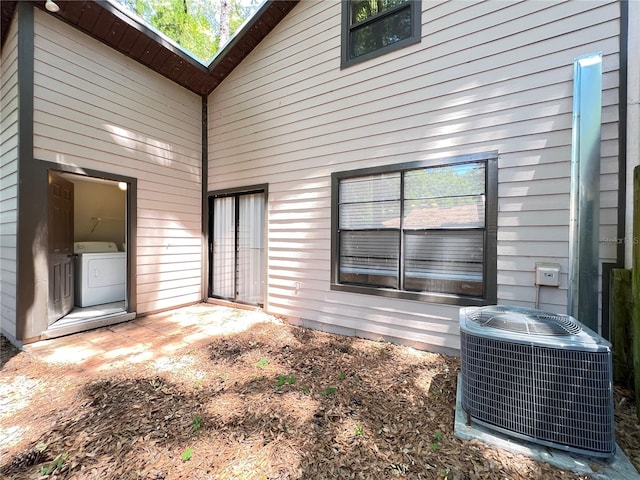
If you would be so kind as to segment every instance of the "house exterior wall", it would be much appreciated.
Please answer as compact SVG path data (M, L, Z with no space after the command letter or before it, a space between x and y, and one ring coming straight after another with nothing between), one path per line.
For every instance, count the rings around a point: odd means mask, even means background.
M34 120L34 156L36 160L119 175L137 179L137 248L136 255L137 313L144 313L201 301L201 172L202 102L201 98L73 28L36 9L35 15Z
M603 85L601 189L601 238L615 238L617 218L619 21L620 5L616 1L578 2L422 2L422 39L419 44L340 70L341 2L307 1L301 2L208 98L209 191L262 183L269 184L268 212L267 309L308 326L373 338L381 337L444 351L459 349L458 307L334 291L330 290L331 172L421 160L435 163L454 156L498 150L499 158L497 293L498 302L533 307L535 301L534 270L536 261L556 262L561 265L560 288L542 288L539 308L566 313L567 304L573 60L581 54L603 52ZM615 261L615 242L601 242L602 262Z
M17 249L17 207L18 185L18 85L17 20L16 15L8 33L7 39L1 53L0 120L0 324L2 334L14 342L16 338L16 320Z

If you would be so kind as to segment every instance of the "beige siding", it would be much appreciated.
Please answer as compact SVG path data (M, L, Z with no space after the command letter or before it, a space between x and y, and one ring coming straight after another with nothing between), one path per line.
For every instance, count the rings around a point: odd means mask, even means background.
M198 301L201 297L201 99L152 71L43 13L36 9L35 68L34 156L38 159L137 178L137 311L142 313Z
M616 217L619 6L617 2L549 1L523 2L423 2L422 43L340 70L340 6L339 2L301 2L209 98L209 190L267 182L269 186L268 275L268 310L302 320L307 324L374 337L381 336L443 349L458 349L458 307L453 307L330 291L330 176L332 172L419 160L434 162L457 155L497 150L499 155L498 301L533 307L535 297L534 266L537 261L558 261L562 268L560 289L545 288L541 293L541 308L566 312L573 71L575 57L597 51L603 52L602 199L602 235L615 234ZM603 243L601 255L603 262L615 259L615 247Z
M17 61L17 14L11 26L1 52L0 123L0 324L2 334L15 341L16 335L16 310L17 254L16 249L17 227L18 150L18 94Z

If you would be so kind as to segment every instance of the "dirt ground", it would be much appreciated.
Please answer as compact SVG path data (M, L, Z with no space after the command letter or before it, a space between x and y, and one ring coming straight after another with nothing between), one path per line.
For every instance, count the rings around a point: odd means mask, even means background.
M465 480L488 479L573 479L586 478L473 441L462 441L453 436L454 410L459 359L379 342L332 335L271 322L257 324L243 332L212 337L200 346L184 348L165 358L125 364L105 372L81 370L44 362L25 352L19 352L2 339L0 381L0 479L133 479L156 480L183 479L414 479ZM640 429L630 392L616 388L617 441L635 466L640 470Z

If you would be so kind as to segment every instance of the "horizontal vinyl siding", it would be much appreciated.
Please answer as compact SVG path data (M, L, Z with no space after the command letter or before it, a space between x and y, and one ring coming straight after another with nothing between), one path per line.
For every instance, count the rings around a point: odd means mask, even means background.
M2 49L1 58L0 113L0 325L2 334L15 341L17 333L16 328L17 243L18 152L18 82L17 63L18 59L17 36L17 15L16 13Z
M34 156L38 159L137 178L137 312L142 313L198 301L201 295L201 99L152 71L43 13L36 9L35 69Z
M619 5L615 2L423 2L422 43L340 70L341 10L338 2L301 2L209 97L209 190L269 183L268 276L268 309L330 329L428 344L434 348L458 349L458 307L330 291L331 172L420 160L434 163L458 155L498 150L499 156L498 243L498 298L501 302L534 306L534 265L541 260L561 263L560 289L542 289L541 308L566 312L573 71L573 60L584 53L603 52L602 173L602 233L615 236L617 175L619 56ZM611 261L615 256L615 246L602 243L601 261Z

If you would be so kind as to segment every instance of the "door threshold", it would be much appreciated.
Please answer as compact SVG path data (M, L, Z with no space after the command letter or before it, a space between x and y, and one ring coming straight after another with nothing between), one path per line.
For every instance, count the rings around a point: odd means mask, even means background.
M132 320L136 318L136 312L122 312L112 313L92 318L68 319L64 317L51 325L41 335L41 339L50 339L86 331L116 324Z
M225 306L232 308L247 310L254 311L258 311L263 310L263 306L246 304L216 298L208 297L206 303L218 305Z

